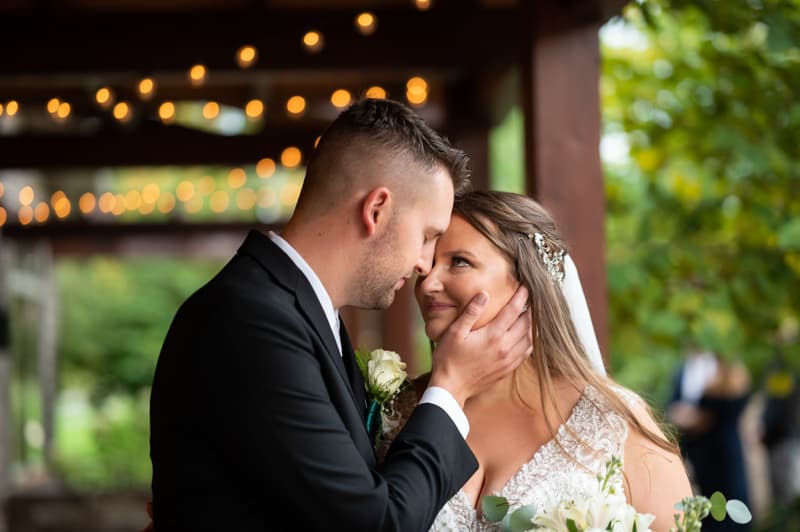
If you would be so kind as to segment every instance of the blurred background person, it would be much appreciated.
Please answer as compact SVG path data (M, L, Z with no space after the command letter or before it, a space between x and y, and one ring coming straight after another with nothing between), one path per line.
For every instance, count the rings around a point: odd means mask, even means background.
M739 423L750 396L750 375L746 367L739 361L727 360L716 353L694 350L683 361L676 376L674 390L666 411L668 420L677 428L683 454L689 463L692 479L698 494L709 496L719 490L729 499L738 499L749 506L747 474ZM703 526L704 530L746 530L750 526L737 524L730 520L719 522L712 519L706 519Z

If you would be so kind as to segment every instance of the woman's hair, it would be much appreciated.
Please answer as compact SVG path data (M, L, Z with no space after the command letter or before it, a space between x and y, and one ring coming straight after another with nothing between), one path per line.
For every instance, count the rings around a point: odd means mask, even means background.
M453 212L463 218L493 243L511 263L513 276L528 289L533 326L533 352L529 360L538 375L541 402L549 401L558 413L553 378L562 378L582 392L585 385L592 385L607 401L613 410L624 418L629 424L659 447L678 453L678 448L672 439L667 439L645 427L625 402L614 390L615 382L593 370L573 323L568 305L554 277L559 273L563 274L563 259L555 267L561 271L549 271L537 247L547 246L550 250L549 257L555 257L562 249L566 254L566 247L553 220L545 209L533 199L519 194L495 191L475 191L456 196ZM554 439L555 428L544 409L544 419ZM519 374L515 374L515 390L524 404L528 404L520 393L517 381ZM544 238L537 244L537 233Z

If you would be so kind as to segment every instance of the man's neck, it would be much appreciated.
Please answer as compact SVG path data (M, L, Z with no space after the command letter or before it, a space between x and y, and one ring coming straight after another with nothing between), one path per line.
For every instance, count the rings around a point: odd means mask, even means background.
M347 262L351 256L337 225L321 221L312 227L306 224L289 223L280 234L303 258L319 278L332 301L334 308L339 309L346 303L344 297L348 280L349 271L345 269L343 262Z

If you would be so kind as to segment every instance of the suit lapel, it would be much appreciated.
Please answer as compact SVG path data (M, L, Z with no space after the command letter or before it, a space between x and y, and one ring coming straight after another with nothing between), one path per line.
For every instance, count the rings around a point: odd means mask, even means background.
M353 380L346 369L343 357L339 352L332 330L319 301L308 280L285 253L267 236L257 231L250 231L245 241L239 249L240 253L251 255L267 269L280 284L295 294L298 308L312 326L325 347L327 354L335 365L363 419L365 415L363 384L354 388L362 392L360 397L354 389ZM352 358L352 349L348 337L346 344ZM341 349L345 350L345 341L343 337Z
M366 419L366 394L364 382L355 359L355 354L350 341L349 336L343 323L340 323L340 335L342 343L342 354L350 382L351 389L354 393L354 397L362 417L362 419Z

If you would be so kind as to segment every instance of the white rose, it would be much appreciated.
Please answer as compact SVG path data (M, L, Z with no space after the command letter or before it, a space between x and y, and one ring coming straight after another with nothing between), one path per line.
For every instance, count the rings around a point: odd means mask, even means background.
M405 369L406 365L396 352L379 349L371 351L367 366L368 380L369 387L379 396L380 400L384 400L394 395L405 380L407 376Z

